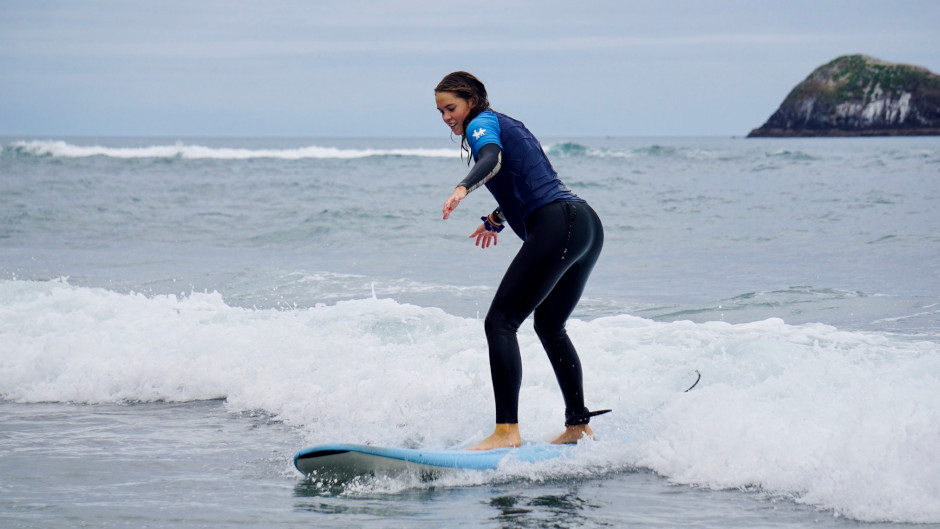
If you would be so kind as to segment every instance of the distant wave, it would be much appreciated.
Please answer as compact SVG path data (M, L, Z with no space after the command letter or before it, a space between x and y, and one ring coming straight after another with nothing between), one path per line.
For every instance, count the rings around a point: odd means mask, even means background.
M777 150L766 154L767 157L774 158L778 158L796 161L814 161L820 158L798 150L790 151L792 150Z
M593 155L597 155L597 151L580 144L572 142L563 142L550 146L546 151L549 156L560 157L571 157Z
M574 142L561 142L550 146L545 150L549 157L564 158L589 157L610 158L631 158L646 157L692 159L703 159L716 157L717 153L702 150L658 145L656 144L642 147L630 148L601 148L591 147Z
M215 159L220 160L271 159L297 160L304 159L349 159L388 156L439 158L451 158L460 157L460 150L455 148L343 148L313 145L294 148L248 148L216 147L178 142L171 144L130 147L120 147L97 145L79 145L59 140L34 140L30 141L14 141L2 147L3 156L75 158L101 157L123 159ZM545 150L550 158L573 158L582 157L605 158L639 158L648 157L659 158L704 159L716 157L717 153L695 149L657 145L651 145L633 148L597 148L574 142L562 142L548 146Z
M218 159L223 160L227 159L236 160L263 158L285 159L290 160L314 158L325 159L341 159L362 158L374 156L406 156L450 158L459 156L459 149L343 149L334 147L316 146L282 149L222 148L180 143L139 147L80 146L62 141L47 141L16 141L3 148L4 153L26 156L77 158L98 156L124 159L143 158Z

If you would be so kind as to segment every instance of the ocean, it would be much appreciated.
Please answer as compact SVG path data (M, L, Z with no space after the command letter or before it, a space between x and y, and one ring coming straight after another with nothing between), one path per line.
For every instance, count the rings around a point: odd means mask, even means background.
M471 194L446 222L440 207L468 167L451 139L2 138L0 142L0 524L4 527L415 527L543 528L586 527L940 527L940 138L745 139L741 138L543 138L543 146L565 183L598 211L607 231L604 251L568 330L583 359L587 406L615 410L592 421L598 439L580 444L573 459L480 472L453 472L433 481L410 475L353 479L305 478L292 467L292 454L307 445L342 442L438 449L467 446L492 430L493 406L482 320L500 277L521 243L507 229L495 247L480 249L468 235L496 203L483 188ZM546 441L562 429L564 403L530 322L519 331L524 370L519 421L525 441Z

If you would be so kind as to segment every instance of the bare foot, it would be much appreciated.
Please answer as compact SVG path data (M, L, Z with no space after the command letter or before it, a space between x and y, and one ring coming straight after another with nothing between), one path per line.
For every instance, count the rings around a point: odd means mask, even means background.
M495 432L482 441L473 446L468 448L468 450L489 450L497 448L510 447L517 447L521 445L521 437L518 425L517 423L501 423L496 425Z
M586 424L581 425L568 426L562 434L551 443L556 444L575 444L585 438L594 440L594 434L591 428Z

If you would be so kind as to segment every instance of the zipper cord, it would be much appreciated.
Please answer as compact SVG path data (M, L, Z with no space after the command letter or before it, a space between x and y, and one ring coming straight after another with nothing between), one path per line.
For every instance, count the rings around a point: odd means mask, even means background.
M569 218L567 237L565 245L561 258L561 260L565 260L572 234L574 222L577 216L578 211L576 206L569 202L565 203L567 209L571 212Z

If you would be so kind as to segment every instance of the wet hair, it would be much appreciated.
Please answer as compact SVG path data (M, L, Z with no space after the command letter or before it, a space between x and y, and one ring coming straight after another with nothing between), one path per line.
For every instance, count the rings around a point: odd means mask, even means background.
M450 92L472 104L472 107L462 126L461 150L470 154L469 143L467 139L466 125L482 112L490 109L486 89L483 83L473 75L464 71L456 71L445 76L434 89L435 94L442 92ZM470 161L468 157L468 166Z

